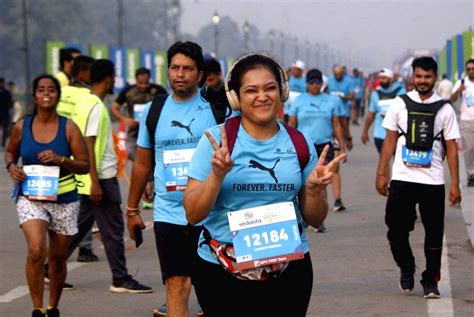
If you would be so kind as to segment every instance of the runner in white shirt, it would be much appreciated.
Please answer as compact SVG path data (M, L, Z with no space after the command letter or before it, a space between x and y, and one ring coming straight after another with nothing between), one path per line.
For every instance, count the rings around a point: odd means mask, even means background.
M443 164L443 159L446 154L451 178L451 184L449 192L449 200L451 204L461 203L456 139L460 137L455 113L451 105L443 101L433 90L436 81L437 65L432 57L421 57L414 60L412 64L415 90L396 98L390 107L383 122L383 126L387 131L377 171L376 184L377 191L388 198L386 207L385 220L388 227L388 238L393 256L401 271L400 289L405 292L411 291L414 287L415 260L409 242L409 233L413 230L416 217L415 208L417 203L425 231L425 239L424 250L427 264L421 280L425 298L440 298L437 283L440 279L440 272L444 225L445 194ZM395 152L390 187L388 182L389 172L389 162ZM429 149L419 150L428 143ZM441 139L435 138L442 131ZM433 109L439 109L438 113ZM406 124L410 119L410 125Z
M461 97L461 105L460 110L461 114L460 119L461 133L464 155L465 168L467 175L467 186L472 187L474 186L474 59L470 59L465 63L467 76L457 82L454 87L454 92L451 99L454 102Z

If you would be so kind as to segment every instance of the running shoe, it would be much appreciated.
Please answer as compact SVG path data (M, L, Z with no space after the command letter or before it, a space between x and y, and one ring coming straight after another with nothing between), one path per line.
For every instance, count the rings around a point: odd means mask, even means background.
M414 278L413 274L409 273L401 273L399 286L401 291L406 292L410 292L414 287Z
M113 284L110 286L109 290L114 293L127 293L136 294L145 293L149 293L153 292L152 288L141 284L137 281L132 278L129 279L121 283Z
M47 286L48 284L49 286L50 282L48 270L48 265L45 265L45 269L44 282ZM72 290L76 289L75 288L74 285L70 284L66 282L64 282L63 289L63 291Z
M80 247L77 259L78 262L98 262L99 260L98 256L94 254L92 250L91 249L81 248Z
M328 230L327 229L324 224L325 223L321 223L318 227L314 229L315 232L320 233L324 233Z
M47 311L46 315L49 317L60 317L60 313L58 308L54 307L53 308L47 309Z
M154 309L153 312L153 317L166 316L167 314L167 309L166 304L162 304L158 309Z
M32 312L32 317L46 317L46 314L44 313L43 312L41 309L34 309Z
M429 299L436 299L441 297L440 294L437 283L429 282L422 282L423 289L424 293L424 298Z
M336 212L342 211L346 210L346 208L343 204L341 199L339 198L335 200L334 206L333 210Z

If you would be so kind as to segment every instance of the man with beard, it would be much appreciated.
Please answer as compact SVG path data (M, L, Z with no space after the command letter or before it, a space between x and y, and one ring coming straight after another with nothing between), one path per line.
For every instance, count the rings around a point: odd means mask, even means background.
M354 89L352 80L347 75L346 77L344 67L339 65L334 65L333 70L333 75L329 76L328 81L328 92L332 95L340 98L343 104L343 110L339 118L341 127L343 131L345 146L349 152L353 146L352 139L349 127L350 113L351 102L354 98ZM343 205L341 194L337 198L336 196L333 211L343 211L347 208ZM334 187L339 188L339 194L341 192L342 182L340 173L333 178ZM342 145L335 141L333 143L335 153L335 157L340 154Z
M449 197L451 205L459 204L461 200L459 185L458 151L456 141L460 136L455 112L450 104L439 97L434 90L437 74L437 63L432 57L418 57L412 63L415 90L395 98L386 115L382 125L388 130L380 157L376 179L376 189L381 195L388 196L385 213L385 219L388 229L387 236L394 259L400 269L400 277L399 286L402 292L409 292L414 288L415 260L409 242L409 234L414 228L416 216L415 209L417 203L425 231L424 250L426 261L426 268L422 274L422 284L425 298L439 298L440 294L437 283L440 279L441 260L443 241L445 202L445 186L443 160L446 154L451 178ZM392 178L389 186L389 163L393 156Z
M474 59L469 59L465 64L467 76L457 82L454 87L454 92L451 99L454 103L461 96L461 102L460 113L461 111L460 120L462 142L464 149L464 156L465 168L467 175L467 186L474 187Z
M382 126L382 121L395 97L406 93L402 87L395 87L392 85L393 73L390 69L384 68L379 72L380 88L372 93L370 100L369 108L361 137L361 141L365 144L369 141L368 132L375 118L374 137L374 142L378 152L380 154L385 136L387 131Z
M141 117L139 127L137 155L133 166L127 207L128 227L131 238L135 239L135 228L145 228L139 209L139 201L151 172L154 172L154 227L156 243L161 269L163 282L166 288L167 297L166 304L154 310L153 315L185 316L189 315L188 302L191 289L191 275L197 254L197 243L202 227L188 225L182 201L185 187L187 183L187 169L193 153L206 129L216 124L210 105L201 98L199 88L204 82L204 61L201 47L195 43L178 41L167 50L168 78L172 93L161 105L156 100L147 104ZM148 116L153 117L160 105L161 109L155 132L150 132L147 123Z
M123 121L128 128L126 145L129 159L133 161L136 154L136 141L137 143L139 117L145 104L152 100L157 94L168 94L162 86L150 83L150 70L146 68L140 68L136 70L135 75L136 84L128 86L122 90L116 100L111 106L111 112L118 120ZM121 109L125 104L126 110L126 114L122 114Z
M125 252L123 237L124 225L120 204L121 204L120 188L116 177L117 167L117 157L115 153L112 134L112 124L106 107L103 101L107 94L113 93L115 72L113 63L109 60L99 59L94 62L90 68L91 89L88 99L82 100L79 108L71 116L85 137L89 152L90 170L89 174L83 175L76 175L76 179L84 184L77 189L80 196L80 210L78 218L79 231L71 240L68 256L72 254L79 243L91 228L95 220L99 228L113 279L109 291L116 293L148 293L153 292L151 288L140 284L129 275L126 267Z

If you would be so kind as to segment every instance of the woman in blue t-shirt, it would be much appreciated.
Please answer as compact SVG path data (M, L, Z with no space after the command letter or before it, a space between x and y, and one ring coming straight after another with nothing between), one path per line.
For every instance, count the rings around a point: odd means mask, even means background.
M326 218L328 208L324 189L331 181L332 176L331 169L343 159L344 155L339 156L327 165L323 165L328 149L323 151L317 163L317 155L310 139L298 131L277 122L278 111L288 96L287 80L283 69L271 58L257 53L240 58L232 67L226 79L225 88L228 102L233 109L241 111L241 117L229 119L226 124L208 129L196 149L188 170L188 183L183 200L187 218L190 224L202 223L205 229L199 241L196 269L193 281L200 304L206 316L270 316L274 315L305 316L308 307L312 288L312 267L307 241L302 226L303 220L316 227ZM204 95L209 101L213 98L211 89ZM242 220L229 222L229 217ZM239 254L244 249L252 254ZM236 263L233 252L240 260ZM268 253L272 256L260 257ZM243 246L239 251L237 245Z
M43 308L44 261L48 255L50 295L47 312L48 316L59 316L58 305L67 271L66 262L69 242L72 236L78 232L77 221L79 206L74 174L85 174L90 170L86 143L77 125L72 121L57 114L56 109L61 94L59 82L53 76L43 75L33 80L34 114L19 121L15 126L5 154L6 167L12 180L15 184L19 221L28 245L26 272L29 288L34 307L32 316L45 316L46 309ZM49 250L47 246L47 234L49 238ZM22 166L18 165L20 157Z

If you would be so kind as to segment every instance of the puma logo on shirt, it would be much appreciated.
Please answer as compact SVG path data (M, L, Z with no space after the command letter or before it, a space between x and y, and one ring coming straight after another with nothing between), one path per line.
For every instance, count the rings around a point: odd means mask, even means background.
M278 184L278 180L275 174L275 172L274 170L277 164L279 163L280 159L277 159L277 160L272 168L269 168L264 166L260 163L254 160L250 160L249 163L249 168L256 168L269 173L271 177L275 180L276 184Z
M188 132L192 137L193 135L191 131L190 127L192 123L195 119L193 118L188 125L185 125L180 122L175 120L171 121L171 126L173 127L177 127L182 128L188 131Z

